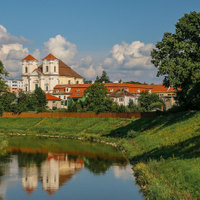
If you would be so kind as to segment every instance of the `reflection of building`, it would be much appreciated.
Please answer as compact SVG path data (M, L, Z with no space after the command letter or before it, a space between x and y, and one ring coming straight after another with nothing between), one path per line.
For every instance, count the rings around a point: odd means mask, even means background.
M30 195L38 186L38 172L37 168L35 164L31 164L31 165L27 167L23 167L22 170L22 186Z
M49 193L51 195L59 189L63 184L71 179L73 175L77 173L78 171L84 167L84 161L81 159L77 159L76 161L72 160L69 161L67 156L64 154L59 154L49 153L46 161L43 162L41 166L41 176L43 185L43 189Z

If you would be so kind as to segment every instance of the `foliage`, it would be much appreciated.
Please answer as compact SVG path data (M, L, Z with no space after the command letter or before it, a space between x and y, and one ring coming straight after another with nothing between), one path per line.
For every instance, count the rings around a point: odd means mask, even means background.
M108 75L107 75L106 71L103 71L101 76L100 79L97 75L95 82L96 83L110 83L111 82Z
M135 84L139 84L148 85L146 82L142 83L138 81L127 81L129 82L125 82L123 83Z
M162 108L160 107L165 105L162 99L160 99L158 95L154 93L150 93L147 91L142 91L138 99L139 103L142 109L143 107L144 111L149 111L154 108Z
M40 112L44 111L47 103L47 101L45 93L40 87L37 87L32 96L34 96L34 97L36 101L36 110Z
M0 93L5 92L7 88L7 87L3 78L3 77L7 77L8 75L8 74L5 69L3 64L0 60Z
M1 94L0 99L0 106L2 110L2 111L7 112L12 112L14 108L14 104L15 104L14 102L16 98L16 95L12 93L8 92L5 92Z
M107 90L105 86L102 84L96 83L92 85L85 90L85 94L87 94L87 96L85 102L85 107L86 111L97 112L95 113L104 112L111 112L112 110L113 101L107 96Z
M200 31L200 12L196 12L194 11L189 14L185 14L182 18L180 18L176 25L176 30L174 34L168 32L164 34L162 41L157 43L155 49L151 52L152 58L152 62L158 69L157 76L164 76L163 82L165 86L173 86L176 88L181 88L181 91L178 92L178 98L180 105L186 108L196 109L200 109L200 97L199 93L200 85Z

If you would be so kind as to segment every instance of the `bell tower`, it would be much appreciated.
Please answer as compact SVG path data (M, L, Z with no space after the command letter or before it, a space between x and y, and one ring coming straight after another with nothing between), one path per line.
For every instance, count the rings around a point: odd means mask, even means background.
M25 57L22 61L22 75L30 75L38 66L38 60L33 57L34 56L29 55Z

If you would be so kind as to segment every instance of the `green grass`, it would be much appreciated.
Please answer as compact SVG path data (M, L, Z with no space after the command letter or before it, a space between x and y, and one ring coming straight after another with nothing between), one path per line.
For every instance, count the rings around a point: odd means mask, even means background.
M102 118L98 119L62 118L30 119L31 118L21 119L10 118L0 119L0 132L12 132L46 134L62 135L80 137L93 138L115 142L121 147L126 150L127 155L129 159L134 166L134 170L138 184L140 185L147 199L165 200L172 199L200 199L200 112L189 111L191 112L174 113L162 115L155 118L137 119L106 119Z

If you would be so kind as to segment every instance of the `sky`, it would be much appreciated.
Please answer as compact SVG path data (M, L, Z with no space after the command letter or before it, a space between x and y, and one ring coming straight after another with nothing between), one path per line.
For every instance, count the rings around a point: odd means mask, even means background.
M15 77L19 78L21 75L21 59L30 54L40 61L50 52L63 61L88 80L93 80L105 70L112 81L137 81L151 83L162 83L162 77L156 78L157 69L151 63L151 58L150 53L157 42L161 40L165 32L175 32L175 25L184 14L193 11L199 12L200 8L200 0L28 0L1 0L0 25L0 58L11 77Z

